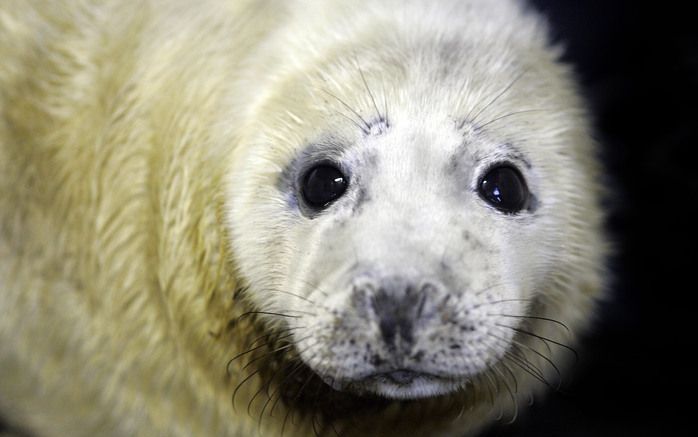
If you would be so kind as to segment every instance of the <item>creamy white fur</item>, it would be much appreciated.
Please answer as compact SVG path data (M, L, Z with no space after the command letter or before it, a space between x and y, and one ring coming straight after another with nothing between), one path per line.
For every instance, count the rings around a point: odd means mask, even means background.
M599 175L587 120L568 68L558 62L558 50L547 45L545 23L512 0L380 1L148 1L138 6L118 1L54 3L7 0L0 7L0 314L0 412L19 427L39 435L249 435L258 425L257 418L232 409L230 395L245 372L241 362L227 378L224 364L249 344L243 332L226 332L227 321L249 309L290 314L296 318L265 316L266 330L294 328L293 339L304 362L342 389L400 398L450 394L461 387L468 410L438 414L439 399L428 400L429 421L393 408L362 421L356 432L456 435L479 430L502 408L513 414L512 394L502 388L488 398L465 382L486 385L478 375L515 349L551 380L556 376L547 358L563 367L570 351L501 326L506 325L570 345L589 323L601 292L605 246L600 228ZM448 383L424 381L404 390L374 381L354 388L340 380L375 370L340 341L355 338L382 351L373 320L359 317L349 304L354 263L372 267L372 274L439 277L441 260L452 270L451 286L434 293L454 299L446 309L430 300L430 309L460 323L468 316L482 322L456 356L435 359L425 371L453 376ZM356 175L345 197L312 221L292 206L279 181L288 165L307 147L329 137L344 145L341 158ZM472 189L488 164L521 156L519 166L538 202L535 212L507 217L486 206ZM518 379L518 400L543 386L510 360L489 377ZM446 346L431 336L444 327L433 322L417 334L417 345L428 351ZM389 121L366 135L357 127L355 111L371 123L380 111ZM281 431L283 413L260 421L264 435ZM265 382L257 376L239 394L249 400ZM303 420L285 433L309 434L313 425ZM360 187L370 194L359 214L351 209L361 199ZM245 301L231 300L232 290L246 285ZM516 319L507 314L555 319L570 329L541 319ZM453 175L444 171L458 155ZM339 320L331 310L349 311ZM496 311L482 310L498 301Z

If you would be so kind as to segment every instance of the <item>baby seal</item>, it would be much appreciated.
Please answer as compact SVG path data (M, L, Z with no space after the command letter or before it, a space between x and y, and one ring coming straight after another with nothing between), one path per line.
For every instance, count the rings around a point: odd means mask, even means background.
M547 386L556 387L574 351L570 346L589 323L602 292L606 246L601 226L599 170L585 112L568 67L559 62L559 50L548 43L545 23L514 0L467 0L358 2L354 0L147 1L139 6L119 1L53 3L10 0L0 6L0 317L0 412L12 425L33 435L239 436L244 435L473 435L495 419L515 420L520 404Z

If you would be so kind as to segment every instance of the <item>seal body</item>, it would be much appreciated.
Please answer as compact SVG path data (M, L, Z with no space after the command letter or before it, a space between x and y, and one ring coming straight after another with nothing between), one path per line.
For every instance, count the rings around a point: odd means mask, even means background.
M517 2L473 0L355 2L351 1L148 1L137 6L118 1L54 3L12 0L0 6L0 341L0 413L16 427L34 435L117 435L228 436L262 434L472 435L499 415L515 419L520 401L558 381L576 337L588 325L603 284L604 243L599 202L599 174L585 114L570 73L547 42L544 23ZM516 208L504 207L510 194L523 199ZM329 191L329 202L313 201Z

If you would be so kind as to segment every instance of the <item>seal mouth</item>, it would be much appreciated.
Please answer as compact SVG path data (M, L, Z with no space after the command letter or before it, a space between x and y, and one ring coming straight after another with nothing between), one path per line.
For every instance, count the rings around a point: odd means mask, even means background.
M408 369L399 369L391 371L373 374L364 379L370 379L379 382L389 382L389 383L401 386L407 386L413 384L418 378L426 378L443 379L441 377L427 373L419 372Z
M452 392L463 386L463 381L458 378L446 377L410 369L401 368L388 371L374 373L362 377L358 379L346 380L338 384L333 384L335 389L352 391L358 394L370 394L397 399L414 399L437 396Z

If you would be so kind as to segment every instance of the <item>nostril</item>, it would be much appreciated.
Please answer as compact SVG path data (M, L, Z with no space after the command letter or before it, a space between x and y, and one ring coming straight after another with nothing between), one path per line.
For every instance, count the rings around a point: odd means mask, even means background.
M373 283L365 280L357 280L352 286L352 290L350 298L351 304L360 316L365 318L373 305L374 292L375 288Z
M396 332L397 324L395 319L389 315L385 314L380 318L379 325L381 335L386 344L390 345L394 344Z
M420 290L421 293L433 294L437 292L438 288L434 283L430 282L425 282L421 285Z
M418 319L422 317L427 297L427 293L422 293L419 299L419 302L417 307L416 318Z
M440 290L438 286L432 282L427 281L422 283L419 288L418 299L416 303L416 310L417 320L425 316L425 310L427 302L431 299L432 301L438 295Z
M401 293L397 293L392 289L381 287L372 297L372 306L377 319L381 335L385 343L389 345L394 345L396 336L398 333L402 336L411 338L411 319L406 312L404 297Z

